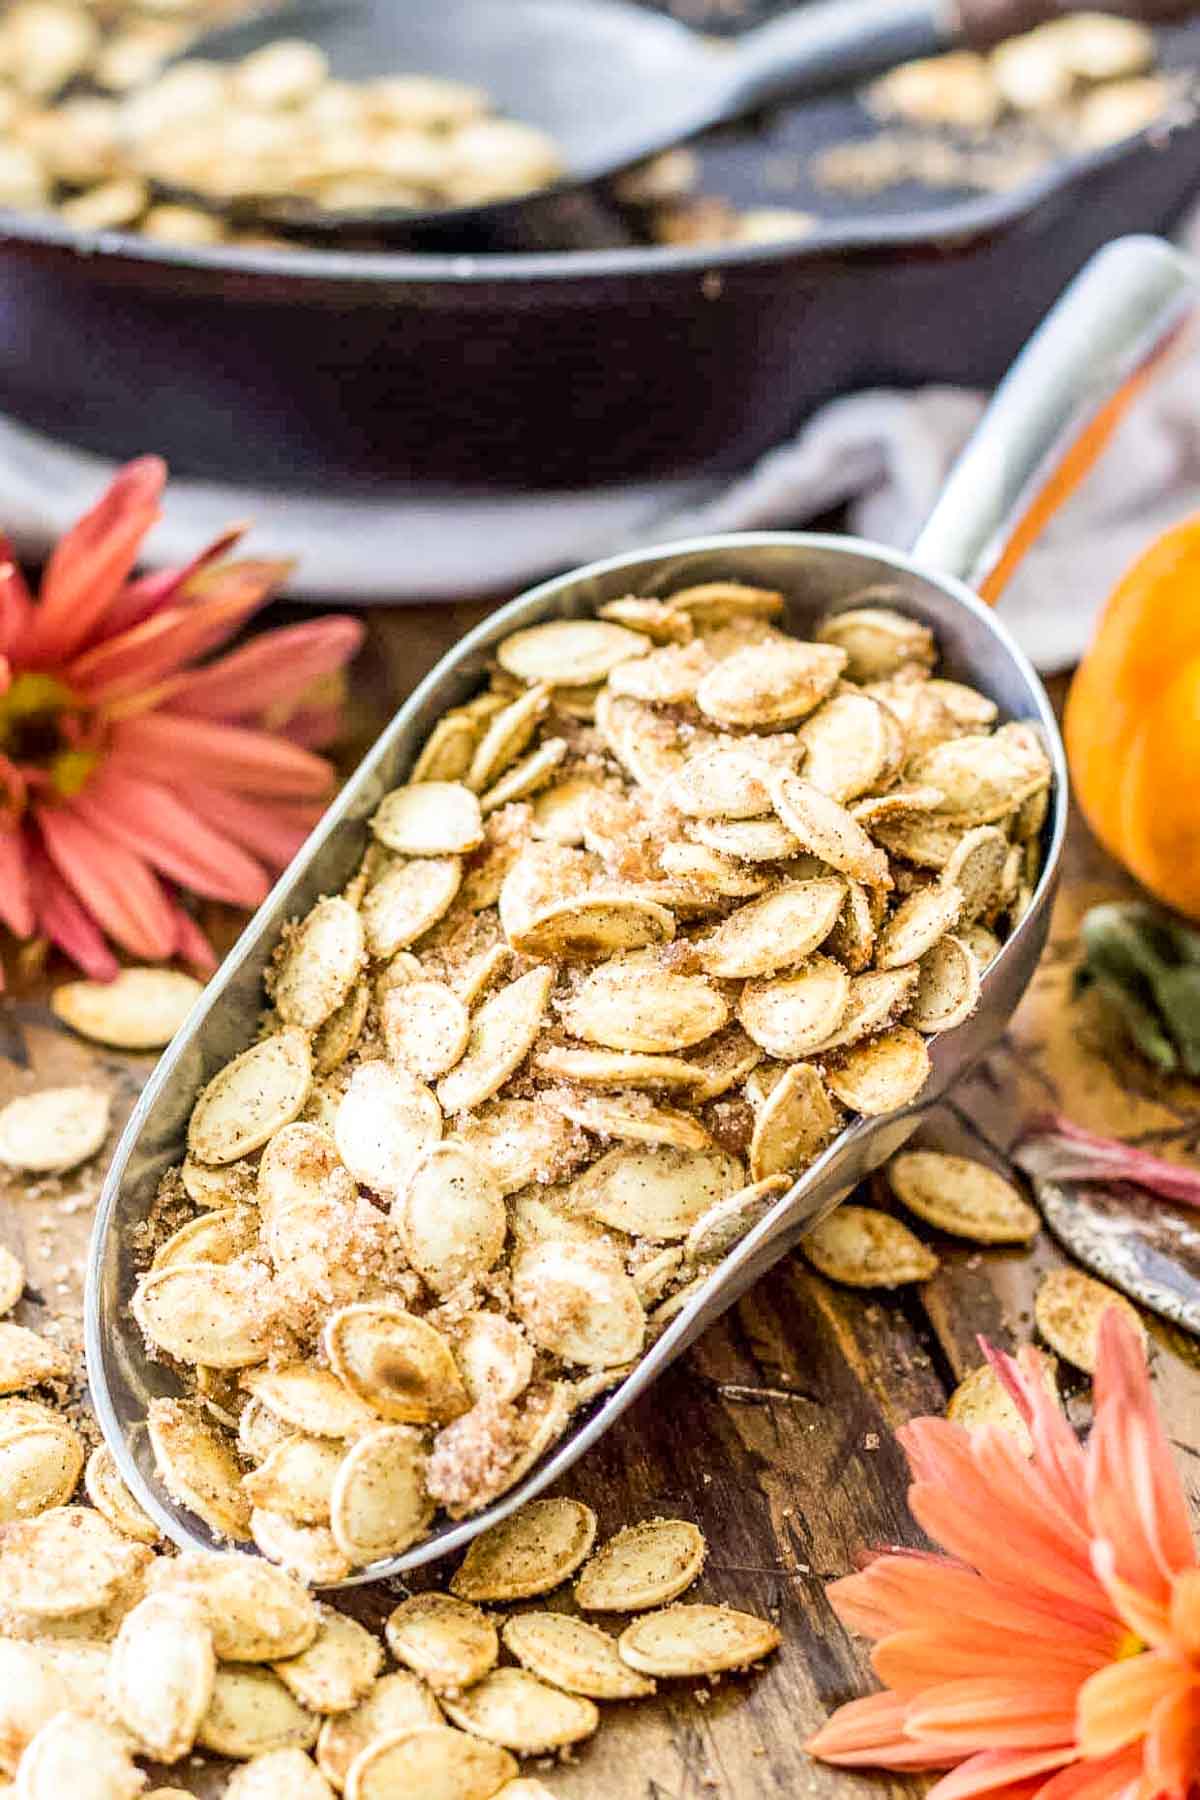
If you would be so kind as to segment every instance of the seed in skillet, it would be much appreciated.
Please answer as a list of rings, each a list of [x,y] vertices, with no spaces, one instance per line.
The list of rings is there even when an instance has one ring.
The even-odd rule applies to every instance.
[[[112,982],[78,981],[65,983],[56,988],[49,999],[54,1015],[80,1035],[108,1046],[136,1051],[159,1049],[169,1043],[202,991],[202,983],[185,973],[162,968],[124,968]]]
[[[707,1547],[701,1531],[689,1521],[659,1518],[623,1529],[599,1548],[583,1569],[574,1587],[576,1602],[584,1611],[631,1612],[662,1606],[684,1592],[701,1574]]]
[[[29,1174],[62,1174],[84,1163],[100,1149],[108,1133],[110,1106],[108,1094],[87,1085],[49,1089],[13,1099],[0,1109],[0,1165]]]
[[[579,1742],[595,1733],[599,1723],[599,1712],[590,1700],[550,1686],[523,1668],[497,1668],[456,1698],[445,1697],[442,1704],[452,1722],[477,1737],[524,1756],[545,1754]]]
[[[543,1595],[569,1578],[587,1558],[595,1539],[596,1519],[590,1507],[566,1497],[532,1501],[476,1539],[450,1582],[450,1593],[471,1602],[509,1601]]]
[[[931,1279],[940,1265],[937,1257],[900,1221],[881,1211],[853,1204],[844,1204],[813,1228],[804,1238],[804,1250],[810,1261],[823,1275],[846,1285],[858,1287],[891,1287]]]
[[[1095,1369],[1101,1319],[1109,1307],[1119,1308],[1135,1327],[1144,1342],[1145,1329],[1135,1308],[1120,1294],[1103,1283],[1072,1268],[1050,1270],[1042,1278],[1035,1295],[1034,1311],[1037,1330],[1048,1345],[1074,1367],[1091,1374]]]
[[[438,1695],[458,1692],[481,1680],[498,1661],[499,1641],[493,1622],[476,1607],[454,1596],[430,1592],[414,1596],[397,1607],[387,1619],[385,1630],[388,1646],[394,1657],[421,1678]]]
[[[1036,1236],[1040,1223],[1039,1215],[1022,1197],[1013,1183],[986,1165],[973,1159],[918,1149],[901,1153],[889,1162],[886,1176],[894,1194],[910,1211],[939,1229],[983,1243],[1026,1242]]]
[[[626,1627],[618,1641],[619,1655],[629,1666],[646,1675],[665,1677],[693,1677],[746,1668],[777,1648],[781,1640],[779,1630],[768,1622],[730,1608],[697,1604],[678,1604],[641,1616]]]
[[[11,1312],[20,1301],[25,1285],[25,1270],[19,1259],[6,1246],[0,1245],[0,1316]]]
[[[655,1682],[633,1670],[619,1655],[616,1640],[594,1625],[567,1615],[545,1612],[528,1612],[509,1619],[501,1630],[504,1647],[532,1674],[558,1688],[596,1700],[617,1700],[647,1696],[655,1691]]]
[[[447,1800],[491,1800],[518,1771],[518,1764],[506,1750],[446,1725],[407,1729],[372,1742],[358,1757],[350,1770],[345,1791],[347,1800],[395,1800],[395,1796],[445,1796]]]

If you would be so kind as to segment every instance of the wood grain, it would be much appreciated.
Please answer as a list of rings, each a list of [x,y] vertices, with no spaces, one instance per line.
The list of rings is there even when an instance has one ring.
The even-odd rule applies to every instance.
[[[922,1289],[869,1295],[834,1287],[795,1256],[782,1263],[637,1404],[570,1477],[569,1488],[597,1508],[603,1533],[660,1512],[695,1518],[709,1539],[710,1555],[697,1595],[768,1613],[782,1625],[784,1647],[763,1671],[696,1691],[694,1683],[667,1685],[654,1701],[606,1708],[601,1732],[574,1760],[548,1773],[548,1785],[566,1800],[693,1800],[916,1793],[916,1783],[829,1772],[806,1759],[802,1741],[835,1704],[872,1686],[863,1647],[846,1636],[827,1606],[824,1586],[869,1545],[920,1542],[905,1505],[906,1470],[892,1432],[915,1413],[940,1411],[954,1383],[980,1360],[977,1333],[1014,1345],[1031,1336],[1033,1294],[1039,1272],[1064,1260],[1045,1233],[1029,1251],[979,1249],[921,1228],[943,1260],[939,1274]],[[1004,1043],[921,1126],[924,1140],[998,1162],[1030,1114],[1054,1103],[1087,1125],[1185,1154],[1200,1133],[1200,1090],[1131,1062],[1091,1010],[1068,1000],[1078,919],[1089,904],[1126,893],[1128,884],[1075,821],[1049,951]],[[17,1317],[76,1338],[87,1231],[103,1158],[78,1176],[33,1187],[10,1180],[0,1201],[0,1239],[25,1257],[32,1287]],[[60,968],[29,968],[4,1010],[9,1044],[28,1064],[0,1056],[0,1097],[67,1080],[95,1081],[112,1094],[115,1133],[153,1063],[88,1047],[57,1024],[43,998]],[[376,613],[352,714],[360,749],[403,695],[477,614],[458,608]],[[1195,1346],[1157,1321],[1150,1321],[1155,1382],[1193,1505],[1200,1514],[1200,1361]],[[395,1604],[399,1588],[356,1594],[352,1609],[376,1620]],[[169,1779],[207,1797],[221,1790],[216,1770],[173,1771]],[[1073,1417],[1087,1422],[1088,1383],[1063,1371]],[[228,942],[237,919],[215,908],[208,922]]]

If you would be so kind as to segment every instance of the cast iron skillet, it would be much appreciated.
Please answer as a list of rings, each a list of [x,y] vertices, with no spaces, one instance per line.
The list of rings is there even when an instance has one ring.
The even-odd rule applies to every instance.
[[[667,475],[737,469],[792,431],[829,396],[878,383],[993,382],[1065,283],[1100,244],[1121,231],[1170,228],[1200,179],[1200,124],[1192,115],[1105,151],[1058,166],[1019,191],[997,198],[898,190],[869,202],[813,195],[801,177],[784,193],[763,184],[763,172],[800,152],[868,129],[856,99],[841,94],[779,116],[762,143],[719,142],[706,157],[715,180],[742,201],[821,208],[825,221],[809,238],[782,245],[649,248],[621,241],[619,222],[584,196],[563,196],[564,226],[611,246],[568,253],[424,254],[168,248],[123,234],[80,235],[53,218],[0,212],[0,409],[71,442],[113,457],[158,449],[180,474],[300,489],[434,492],[594,487]],[[1167,64],[1200,64],[1200,25],[1163,31]]]

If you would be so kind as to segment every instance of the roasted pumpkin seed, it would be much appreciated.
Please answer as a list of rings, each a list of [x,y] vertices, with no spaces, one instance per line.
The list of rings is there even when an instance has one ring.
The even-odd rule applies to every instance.
[[[931,1279],[940,1266],[938,1258],[904,1225],[888,1214],[859,1205],[844,1204],[813,1228],[804,1239],[804,1250],[810,1261],[823,1275],[846,1285],[865,1288],[890,1287]]]

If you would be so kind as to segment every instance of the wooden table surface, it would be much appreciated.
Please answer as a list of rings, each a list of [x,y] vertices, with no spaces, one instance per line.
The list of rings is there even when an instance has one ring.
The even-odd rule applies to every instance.
[[[1032,1302],[1038,1276],[1064,1259],[1044,1232],[1029,1250],[980,1249],[920,1228],[942,1258],[940,1274],[922,1287],[866,1294],[830,1285],[795,1255],[782,1263],[639,1402],[570,1476],[565,1488],[596,1508],[602,1533],[660,1513],[693,1517],[708,1537],[710,1558],[696,1594],[774,1616],[784,1645],[763,1670],[697,1693],[698,1684],[666,1685],[654,1701],[604,1708],[601,1729],[575,1760],[547,1773],[548,1785],[566,1800],[702,1800],[917,1792],[920,1784],[830,1771],[808,1761],[801,1743],[832,1706],[873,1686],[862,1645],[842,1631],[823,1596],[828,1579],[848,1571],[863,1546],[920,1541],[905,1508],[906,1469],[892,1432],[915,1414],[941,1411],[954,1384],[981,1360],[976,1334],[1013,1346],[1032,1335]],[[1069,998],[1077,925],[1087,906],[1129,892],[1129,884],[1075,819],[1049,949],[1004,1043],[921,1128],[924,1140],[1002,1162],[1024,1119],[1054,1103],[1091,1128],[1187,1151],[1200,1131],[1200,1089],[1164,1078],[1124,1054],[1088,1003]],[[78,1316],[86,1236],[104,1157],[78,1175],[38,1187],[12,1182],[0,1202],[0,1239],[24,1256],[33,1292],[16,1317],[70,1332]],[[43,997],[63,968],[26,968],[10,1012],[24,1038],[28,1067],[0,1058],[0,1097],[71,1079],[103,1084],[114,1096],[114,1135],[153,1061],[89,1047],[56,1024]],[[479,615],[476,608],[376,612],[356,678],[355,732],[366,741],[437,656]],[[1189,1339],[1151,1318],[1154,1382],[1195,1511],[1200,1511],[1200,1353]],[[1077,1423],[1089,1417],[1089,1383],[1065,1369],[1062,1384]],[[200,1795],[219,1792],[210,1768],[171,1772]],[[379,1617],[396,1603],[395,1592],[375,1590],[356,1603]],[[208,920],[227,942],[238,920],[217,911]]]

